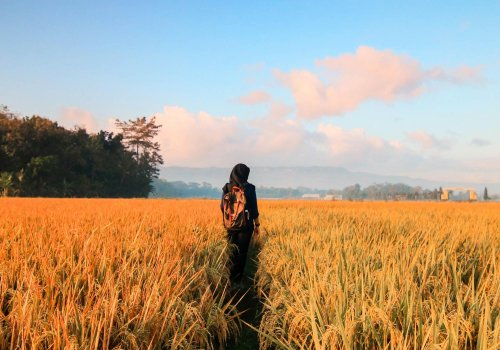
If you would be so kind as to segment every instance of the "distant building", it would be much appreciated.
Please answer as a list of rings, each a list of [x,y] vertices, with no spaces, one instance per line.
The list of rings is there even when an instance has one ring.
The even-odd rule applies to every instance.
[[[472,201],[477,201],[477,194],[475,190],[476,189],[471,188],[453,187],[442,188],[441,199],[443,201],[448,201],[450,196],[450,192],[457,191],[463,191],[467,193],[466,198],[467,196],[467,200]]]
[[[329,194],[331,195],[326,195],[322,198],[325,200],[332,200],[339,201],[343,200],[343,195],[333,195]]]
[[[302,197],[304,199],[321,199],[320,194],[303,194]]]

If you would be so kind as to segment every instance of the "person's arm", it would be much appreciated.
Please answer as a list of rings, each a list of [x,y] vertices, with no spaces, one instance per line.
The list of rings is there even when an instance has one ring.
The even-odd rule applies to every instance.
[[[224,195],[224,191],[221,196],[220,206],[221,212],[224,212],[223,203]]]
[[[255,227],[254,230],[254,234],[258,235],[260,231],[260,221],[258,217],[254,219],[254,223]]]
[[[250,192],[249,205],[250,203],[250,211],[252,218],[254,222],[255,230],[254,229],[255,234],[259,234],[259,228],[260,224],[258,207],[257,203],[257,199],[255,189],[255,187],[253,187],[253,191]]]

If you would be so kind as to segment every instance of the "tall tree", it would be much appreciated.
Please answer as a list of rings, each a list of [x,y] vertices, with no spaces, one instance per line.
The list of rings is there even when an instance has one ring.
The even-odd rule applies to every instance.
[[[163,164],[163,158],[160,152],[160,145],[155,139],[162,125],[158,125],[156,122],[156,117],[154,116],[148,120],[146,117],[139,117],[134,120],[125,121],[115,120],[115,125],[120,129],[123,139],[129,150],[133,152],[141,170],[146,177],[152,182],[154,178],[158,178],[159,174],[159,165]],[[152,187],[150,184],[150,188],[152,191]]]
[[[487,187],[485,187],[484,190],[483,198],[485,201],[490,199],[490,196],[489,198]]]
[[[146,152],[152,153],[156,153],[159,158],[162,158],[159,154],[160,147],[158,142],[154,141],[155,137],[157,136],[162,125],[156,125],[156,116],[154,116],[148,121],[146,117],[139,117],[134,120],[125,121],[115,120],[115,124],[120,130],[123,136],[124,141],[129,148],[134,152],[137,158]]]

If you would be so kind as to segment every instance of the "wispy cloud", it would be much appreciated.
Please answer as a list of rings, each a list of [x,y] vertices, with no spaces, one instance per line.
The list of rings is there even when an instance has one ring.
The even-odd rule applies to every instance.
[[[425,79],[430,80],[439,80],[449,82],[455,84],[462,84],[471,82],[480,83],[485,79],[482,75],[482,67],[470,67],[465,65],[452,69],[446,69],[442,67],[436,67],[429,70],[425,73]]]
[[[472,138],[471,144],[472,144],[479,147],[485,147],[491,145],[491,141],[485,139],[479,138],[474,138],[473,140]]]
[[[407,133],[407,138],[411,141],[418,144],[422,149],[426,150],[435,149],[442,150],[446,150],[450,149],[451,145],[451,140],[439,139],[427,132],[422,130],[417,130],[419,131],[415,131]]]
[[[246,95],[239,97],[238,100],[240,103],[248,105],[254,105],[268,102],[271,100],[271,96],[266,92],[262,90],[258,90],[250,92]]]
[[[310,119],[326,116],[337,116],[356,109],[364,102],[370,100],[378,100],[386,102],[392,102],[398,99],[414,97],[420,95],[426,91],[426,85],[434,81],[443,81],[459,84],[470,82],[476,82],[481,80],[481,69],[477,67],[462,66],[455,69],[447,69],[440,67],[434,67],[430,69],[423,69],[418,61],[406,55],[397,54],[390,50],[380,50],[362,45],[352,54],[345,54],[335,57],[329,57],[316,61],[318,72],[307,70],[293,70],[289,72],[274,69],[274,75],[279,82],[291,91],[295,101],[298,116],[303,118]]]

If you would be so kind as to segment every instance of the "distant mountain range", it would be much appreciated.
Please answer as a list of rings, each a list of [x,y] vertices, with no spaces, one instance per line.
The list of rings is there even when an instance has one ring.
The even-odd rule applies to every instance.
[[[432,189],[441,187],[473,187],[481,197],[485,186],[487,187],[490,195],[500,193],[500,183],[469,183],[449,181],[444,182],[401,176],[387,176],[363,172],[353,172],[341,167],[319,167],[252,167],[249,181],[257,186],[288,188],[306,187],[320,189],[341,189],[357,183],[364,187],[377,183],[402,183],[412,186],[420,186],[425,189]],[[160,169],[160,177],[168,181],[180,181],[201,183],[205,182],[217,187],[222,187],[228,179],[231,169],[219,167],[198,168],[190,167],[177,167],[164,167]]]

